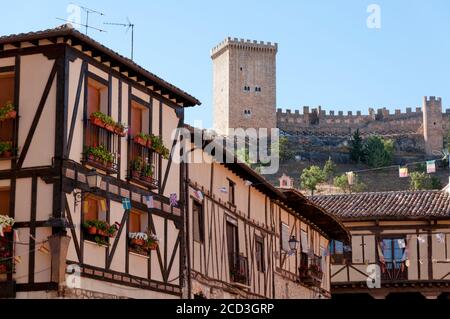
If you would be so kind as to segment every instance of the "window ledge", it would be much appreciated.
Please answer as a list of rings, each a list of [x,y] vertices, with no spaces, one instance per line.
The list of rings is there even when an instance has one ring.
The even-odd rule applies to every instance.
[[[84,240],[85,243],[92,245],[94,245],[99,248],[108,248],[110,247],[106,245],[98,244],[95,242],[87,240]]]
[[[135,252],[131,251],[129,251],[129,254],[134,256],[139,257],[143,259],[148,259],[146,260],[150,259],[150,256],[142,255],[144,254],[139,254]]]

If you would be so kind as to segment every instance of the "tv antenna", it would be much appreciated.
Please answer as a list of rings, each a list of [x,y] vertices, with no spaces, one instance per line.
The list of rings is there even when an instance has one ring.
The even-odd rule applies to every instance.
[[[86,21],[84,25],[80,25],[85,27],[85,33],[87,36],[89,28],[90,29],[93,29],[98,31],[99,29],[92,27],[89,26],[89,18],[90,14],[96,14],[102,16],[106,15],[105,14],[101,12],[76,4],[75,5],[77,6],[85,12],[86,16]]]
[[[58,20],[59,20],[75,25],[87,28],[87,29],[91,29],[96,31],[104,33],[107,32],[107,31],[94,27],[88,25],[77,23],[73,21],[68,20],[60,18],[55,18]]]
[[[134,30],[135,24],[133,24],[127,17],[127,23],[123,23],[107,22],[103,24],[108,25],[110,25],[126,27],[127,28],[126,32],[128,32],[131,28],[131,60],[135,59],[134,58]]]

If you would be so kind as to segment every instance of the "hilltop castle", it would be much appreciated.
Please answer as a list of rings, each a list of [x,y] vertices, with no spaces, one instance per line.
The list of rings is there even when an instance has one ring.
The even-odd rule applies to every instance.
[[[214,129],[220,134],[227,135],[230,128],[278,128],[291,137],[298,137],[299,150],[310,151],[316,147],[327,146],[328,150],[338,152],[348,141],[352,133],[358,129],[364,135],[377,134],[394,140],[398,151],[424,154],[431,157],[442,150],[450,116],[450,108],[443,113],[442,98],[424,97],[422,106],[415,109],[407,108],[405,114],[398,110],[393,114],[386,108],[375,110],[370,108],[368,114],[363,115],[361,111],[344,113],[332,111],[328,114],[320,107],[312,109],[304,107],[303,112],[277,109],[276,102],[276,57],[279,46],[275,43],[267,43],[234,38],[227,38],[212,50],[211,55],[213,62],[213,85]]]

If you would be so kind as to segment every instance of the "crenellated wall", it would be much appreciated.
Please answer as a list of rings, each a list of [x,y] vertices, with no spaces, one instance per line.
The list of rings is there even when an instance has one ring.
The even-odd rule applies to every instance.
[[[328,145],[327,140],[337,138],[346,141],[358,128],[363,136],[375,134],[387,137],[396,141],[398,151],[415,152],[424,152],[430,156],[438,150],[442,149],[444,137],[449,129],[450,109],[442,113],[442,99],[434,97],[424,97],[423,106],[414,109],[407,107],[405,113],[398,109],[393,112],[386,108],[376,109],[370,108],[366,115],[359,111],[355,112],[331,111],[327,112],[320,107],[311,109],[307,105],[303,109],[303,113],[298,110],[293,111],[289,109],[285,110],[277,109],[277,125],[280,129],[293,135],[306,137],[315,139],[316,146],[320,148],[321,144]]]

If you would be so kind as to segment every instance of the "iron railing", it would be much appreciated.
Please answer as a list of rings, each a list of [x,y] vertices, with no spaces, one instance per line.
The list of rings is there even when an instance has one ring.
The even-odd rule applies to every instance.
[[[240,255],[236,253],[230,253],[229,255],[230,271],[230,275],[231,279],[233,282],[245,285],[249,285],[249,275],[248,258]]]

